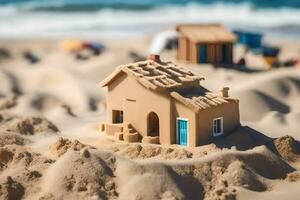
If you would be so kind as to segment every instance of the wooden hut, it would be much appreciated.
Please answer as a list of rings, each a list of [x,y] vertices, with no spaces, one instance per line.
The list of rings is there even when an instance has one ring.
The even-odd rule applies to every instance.
[[[233,44],[235,43],[236,39],[235,35],[231,32],[227,30],[222,26],[217,24],[202,25],[194,24],[187,24],[185,25],[178,25],[177,30],[179,34],[178,59],[186,61],[193,63],[201,63],[224,64],[232,64],[233,60]]]

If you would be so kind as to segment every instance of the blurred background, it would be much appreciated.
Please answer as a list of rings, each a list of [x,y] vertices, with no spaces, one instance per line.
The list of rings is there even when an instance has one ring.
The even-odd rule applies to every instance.
[[[178,23],[221,23],[231,28],[248,28],[265,33],[267,36],[293,38],[300,36],[300,0],[199,0],[162,0],[158,1],[150,0],[87,0],[83,1],[79,0],[0,0],[0,37],[5,38],[30,37],[58,37],[63,36],[106,37],[117,37],[138,36],[156,32],[164,28],[169,27]]]

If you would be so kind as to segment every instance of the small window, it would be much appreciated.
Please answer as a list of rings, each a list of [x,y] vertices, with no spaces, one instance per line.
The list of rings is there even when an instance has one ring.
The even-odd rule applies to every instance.
[[[213,120],[213,136],[218,136],[223,134],[223,118],[221,117],[222,118],[217,118]]]
[[[123,123],[123,111],[119,110],[113,110],[112,113],[113,121],[112,119],[113,123]]]

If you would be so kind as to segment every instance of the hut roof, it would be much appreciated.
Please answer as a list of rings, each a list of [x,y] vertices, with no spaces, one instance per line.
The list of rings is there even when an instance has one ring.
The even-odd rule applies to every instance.
[[[220,42],[235,42],[237,38],[236,37],[233,33],[229,31],[224,27],[220,25],[216,24],[201,25],[197,24],[185,24],[183,25],[178,25],[176,29],[181,33],[187,37],[192,41],[197,43],[201,43],[205,42],[209,43]]]

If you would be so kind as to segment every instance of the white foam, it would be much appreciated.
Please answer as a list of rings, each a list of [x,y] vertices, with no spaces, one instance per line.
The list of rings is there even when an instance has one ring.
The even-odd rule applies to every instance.
[[[103,9],[97,12],[47,12],[37,11],[33,12],[19,10],[14,7],[0,7],[0,37],[24,37],[47,36],[65,36],[69,35],[92,36],[138,35],[148,33],[153,33],[165,27],[169,27],[178,23],[221,23],[231,27],[241,27],[245,26],[262,27],[295,26],[300,26],[300,9],[283,8],[277,9],[263,9],[261,10],[253,9],[250,4],[237,4],[233,5],[220,3],[209,5],[203,5],[193,3],[183,6],[163,6],[156,9],[135,11],[123,10]]]

